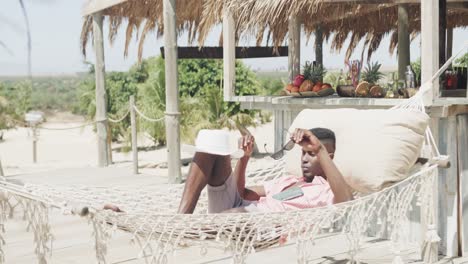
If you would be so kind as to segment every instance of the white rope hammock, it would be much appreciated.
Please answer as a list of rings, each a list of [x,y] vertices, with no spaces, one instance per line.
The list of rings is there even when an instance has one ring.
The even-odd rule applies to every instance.
[[[2,245],[3,240],[4,224],[16,205],[22,207],[25,218],[34,232],[36,251],[39,263],[46,263],[50,251],[51,234],[47,215],[50,208],[59,208],[65,213],[79,214],[87,217],[92,224],[95,243],[96,257],[99,263],[106,263],[107,243],[115,229],[120,229],[132,233],[133,241],[137,243],[141,250],[139,256],[143,257],[147,263],[167,263],[169,254],[176,250],[190,246],[200,246],[202,255],[212,246],[229,250],[232,254],[235,263],[244,263],[248,254],[289,241],[295,241],[297,248],[297,259],[299,263],[306,263],[313,249],[313,241],[325,233],[344,233],[350,243],[349,257],[354,260],[363,239],[369,230],[380,230],[376,236],[381,237],[384,233],[388,234],[394,248],[395,258],[393,263],[403,263],[399,253],[407,239],[405,229],[409,224],[409,212],[419,207],[423,218],[429,226],[424,245],[428,254],[438,254],[431,251],[431,245],[438,242],[438,236],[432,225],[434,224],[434,205],[433,188],[437,173],[437,163],[430,161],[404,180],[382,190],[366,196],[359,196],[353,201],[317,208],[274,213],[222,214],[207,214],[207,198],[206,191],[202,192],[196,211],[193,215],[176,214],[183,190],[183,185],[150,186],[136,190],[118,188],[75,186],[66,187],[32,184],[21,186],[0,180],[0,263],[5,263],[5,256]],[[254,185],[280,177],[285,173],[284,159],[273,163],[270,167],[248,173],[246,186]],[[393,109],[409,109],[425,111],[422,101],[423,94],[431,90],[432,82],[425,83],[416,95]],[[421,155],[432,160],[443,159],[432,136],[431,131],[427,129]],[[124,212],[119,213],[102,209],[104,204],[117,204]],[[454,59],[455,54],[435,76],[434,81]]]

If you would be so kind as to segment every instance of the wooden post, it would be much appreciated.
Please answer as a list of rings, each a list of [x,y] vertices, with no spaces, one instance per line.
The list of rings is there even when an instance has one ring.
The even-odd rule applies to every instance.
[[[176,0],[163,0],[164,40],[165,56],[166,54],[165,65],[165,71],[166,107],[165,118],[166,126],[166,133],[169,183],[181,183],[180,134],[180,123],[178,78],[177,57],[177,43],[176,20]]]
[[[315,60],[317,63],[318,64],[323,66],[323,31],[320,25],[316,27],[315,34],[315,38],[316,36],[315,43]]]
[[[300,20],[295,16],[289,17],[288,31],[289,29],[288,48],[288,67],[289,79],[291,83],[293,81],[295,76],[300,73],[300,39],[301,27]],[[286,127],[286,121],[288,119],[284,116],[290,111],[280,110],[275,110],[274,113],[275,140],[275,151],[279,150],[282,146],[286,135],[285,130],[289,127]]]
[[[232,13],[225,9],[223,15],[223,64],[224,84],[224,101],[230,101],[235,94],[235,61],[236,51],[235,28],[235,24],[234,19]]]
[[[453,50],[453,28],[447,28],[447,32],[446,53],[446,58],[448,59],[452,56]]]
[[[410,37],[409,33],[408,4],[399,4],[398,7],[398,76],[399,80],[405,80],[405,74],[407,65],[410,65]]]
[[[93,13],[93,25],[94,45],[96,57],[95,69],[96,89],[96,113],[95,117],[97,130],[98,150],[98,166],[102,167],[107,166],[110,164],[109,156],[107,116],[107,106],[105,84],[105,61],[104,56],[103,33],[103,17],[101,12]]]
[[[131,132],[132,144],[133,164],[133,172],[135,175],[138,174],[138,155],[137,134],[137,126],[136,115],[134,105],[135,107],[135,99],[133,95],[130,98],[129,105],[131,121]]]
[[[447,5],[446,0],[439,0],[439,52],[439,67],[440,67],[445,63],[447,58],[446,55],[446,29]]]
[[[1,160],[0,158],[0,175],[1,177],[5,176],[2,165]]]
[[[300,41],[301,25],[299,19],[295,16],[289,17],[289,24],[288,28],[289,32],[288,51],[288,66],[289,78],[291,82],[293,81],[295,76],[300,73]]]
[[[424,246],[426,238],[426,232],[428,231],[429,225],[435,225],[437,228],[438,222],[438,213],[439,215],[438,200],[439,181],[437,177],[434,181],[434,186],[431,188],[433,192],[432,200],[433,210],[433,216],[421,214],[421,246]],[[430,121],[429,125],[433,135],[436,145],[439,146],[439,118],[432,117],[429,121]],[[430,260],[438,259],[439,246],[432,252],[432,255],[424,255],[421,250],[423,263],[430,263],[429,259]],[[421,208],[422,211],[428,211],[424,204]],[[438,176],[439,169],[436,169],[436,173]],[[431,203],[428,204],[430,207]]]
[[[434,29],[439,27],[438,16],[438,0],[426,0],[421,2],[421,77],[421,82],[424,83],[431,80],[432,76],[435,74],[439,67],[439,42],[438,31]],[[439,83],[437,80],[433,82],[433,92],[429,92],[424,95],[424,104],[427,106],[432,106],[434,99],[439,97]]]
[[[439,169],[438,182],[439,186],[438,191],[438,233],[441,239],[439,246],[439,252],[448,257],[453,257],[458,255],[458,232],[457,227],[458,222],[457,187],[457,176],[458,172],[457,161],[457,131],[456,116],[449,116],[449,117],[439,119],[439,133],[438,146],[441,153],[449,155],[451,163],[451,167],[447,169]]]
[[[459,198],[458,208],[459,212],[459,229],[460,239],[459,237],[461,255],[466,256],[468,255],[468,155],[466,151],[468,148],[468,114],[466,114],[457,116],[457,133],[458,155],[459,180],[458,184]]]
[[[37,163],[37,140],[38,142],[37,133],[37,129],[36,125],[32,125],[32,131],[33,147],[33,163]]]
[[[283,123],[284,117],[283,119],[284,110],[275,110],[273,111],[274,117],[274,136],[275,134],[274,141],[274,152],[278,151],[283,146],[284,142],[284,121]]]

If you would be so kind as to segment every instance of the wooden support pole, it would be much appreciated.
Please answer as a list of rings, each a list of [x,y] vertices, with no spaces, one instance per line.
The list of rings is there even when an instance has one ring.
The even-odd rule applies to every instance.
[[[315,43],[315,59],[316,63],[323,66],[323,31],[320,25],[316,27],[315,34],[315,38],[316,36]]]
[[[447,59],[446,54],[446,32],[447,24],[446,20],[447,14],[447,4],[446,0],[439,0],[439,53],[439,67],[440,67],[445,63]]]
[[[105,87],[105,64],[103,38],[103,17],[101,12],[93,13],[93,25],[94,45],[96,57],[95,68],[96,90],[96,112],[95,117],[97,130],[98,150],[98,166],[102,167],[107,166],[110,164],[109,156],[107,114],[107,97]]]
[[[439,186],[438,191],[438,224],[437,229],[441,240],[439,244],[439,253],[445,256],[450,257],[458,256],[458,203],[457,176],[458,172],[457,159],[457,123],[456,116],[449,116],[449,117],[439,119],[439,127],[438,146],[440,152],[449,156],[451,164],[450,169],[439,169],[438,182]]]
[[[0,160],[0,175],[1,177],[5,176],[1,161],[1,158]]]
[[[37,142],[38,140],[37,129],[36,125],[34,125],[32,126],[32,130],[33,150],[33,163],[37,163]]]
[[[448,59],[452,56],[453,50],[453,28],[447,28],[446,46],[446,58]]]
[[[166,125],[166,133],[169,183],[181,183],[180,135],[180,123],[179,100],[178,78],[177,57],[177,42],[176,19],[176,0],[163,0],[164,41],[165,53],[166,57],[165,62],[165,73],[166,105],[165,119]]]
[[[138,154],[137,133],[137,125],[135,107],[134,109],[135,103],[135,99],[133,95],[130,98],[129,104],[131,123],[131,132],[132,144],[133,164],[133,172],[135,175],[138,174]]]
[[[300,73],[300,40],[301,26],[299,18],[295,16],[291,16],[289,19],[289,24],[288,28],[289,32],[288,47],[288,66],[289,78],[292,83],[295,76]]]
[[[410,63],[410,42],[409,27],[408,10],[408,6],[405,4],[399,4],[398,7],[398,72],[399,80],[405,80],[405,76],[406,68]]]
[[[235,96],[235,65],[236,51],[235,28],[235,24],[233,16],[230,11],[225,9],[223,12],[223,72],[224,76],[223,89],[223,93],[224,101],[230,101],[233,96]]]
[[[436,73],[439,67],[439,40],[438,31],[434,29],[439,27],[438,16],[438,0],[426,0],[421,2],[421,84],[431,80],[432,76]],[[435,98],[439,98],[439,83],[437,80],[433,82],[432,93],[428,92],[425,94],[423,99],[426,106],[431,106],[433,103]]]
[[[458,222],[459,228],[459,248],[460,250],[459,255],[468,256],[468,154],[466,150],[468,149],[468,114],[457,115],[457,134],[458,156],[458,165],[459,171],[458,180],[459,178],[458,184],[459,200],[458,204],[459,216]]]
[[[299,18],[295,16],[291,16],[289,18],[288,31],[289,29],[288,48],[288,66],[289,80],[292,82],[295,76],[300,73],[300,40],[301,26]],[[275,110],[274,113],[275,140],[275,151],[281,149],[283,143],[287,135],[286,130],[289,126],[287,125],[288,116],[291,112],[284,110]]]

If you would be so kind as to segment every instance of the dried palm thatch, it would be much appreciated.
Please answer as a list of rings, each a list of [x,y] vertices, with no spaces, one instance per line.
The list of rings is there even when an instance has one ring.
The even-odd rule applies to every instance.
[[[108,21],[109,27],[109,40],[112,46],[120,27],[126,26],[126,38],[124,56],[128,56],[128,49],[130,42],[134,36],[139,41],[138,50],[138,56],[141,60],[143,49],[143,45],[148,33],[155,31],[157,38],[161,37],[164,31],[163,20],[163,0],[130,0],[103,10],[103,14]],[[196,33],[200,24],[203,6],[203,1],[197,0],[176,0],[177,27],[178,32],[189,31],[189,42],[193,43],[196,37]],[[86,16],[82,25],[81,40],[82,55],[86,56],[86,47],[89,40],[92,36],[92,26],[93,20],[92,16]]]
[[[189,36],[189,43],[193,44],[197,39],[199,46],[203,45],[212,29],[222,23],[223,11],[226,7],[235,16],[237,40],[255,38],[257,45],[261,45],[266,35],[266,44],[277,47],[285,42],[288,35],[288,21],[290,17],[300,17],[307,40],[313,35],[319,25],[322,29],[325,42],[330,40],[332,49],[340,51],[349,37],[351,40],[346,52],[346,58],[350,57],[355,50],[359,42],[364,39],[364,48],[367,52],[368,60],[380,44],[382,39],[387,35],[392,36],[389,50],[392,54],[397,46],[398,10],[397,4],[388,3],[382,4],[358,4],[351,1],[347,3],[326,3],[321,0],[204,0],[177,0],[177,25],[179,33],[187,29]],[[109,24],[109,38],[112,44],[119,29],[124,21],[127,21],[126,39],[124,55],[128,55],[128,46],[135,32],[136,38],[140,37],[138,55],[141,59],[143,43],[148,33],[155,30],[158,38],[163,34],[162,0],[131,0],[104,10],[103,14],[108,16]],[[463,27],[468,25],[468,9],[448,9],[447,28]],[[419,4],[409,4],[409,29],[413,39],[420,30],[420,9]],[[92,33],[92,17],[87,17],[83,23],[82,38],[82,49],[85,56],[87,42]],[[222,45],[222,37],[219,44]]]
[[[258,46],[262,42],[265,33],[270,37],[274,46],[279,46],[286,41],[288,30],[288,23],[289,17],[301,17],[303,29],[308,40],[314,33],[319,25],[322,29],[325,42],[331,40],[332,49],[340,51],[343,47],[346,40],[350,37],[350,42],[346,52],[346,58],[350,57],[360,41],[364,39],[364,51],[367,47],[368,60],[374,51],[379,47],[382,39],[387,35],[391,35],[391,42],[389,50],[393,54],[398,40],[398,5],[390,3],[384,4],[370,4],[344,3],[326,3],[320,0],[297,0],[293,1],[287,0],[226,0],[222,1],[212,0],[205,0],[202,22],[200,26],[199,43],[204,42],[212,26],[222,22],[222,15],[224,8],[229,9],[234,16],[237,23],[237,36],[256,36]],[[463,27],[468,25],[468,9],[448,9],[447,28]],[[410,4],[409,9],[409,29],[413,39],[420,30],[420,4]]]

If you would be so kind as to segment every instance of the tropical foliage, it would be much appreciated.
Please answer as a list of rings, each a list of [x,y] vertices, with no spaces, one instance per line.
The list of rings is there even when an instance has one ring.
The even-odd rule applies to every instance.
[[[200,128],[220,128],[237,129],[242,133],[248,133],[247,126],[254,126],[259,123],[270,121],[270,115],[257,111],[241,110],[240,105],[236,103],[224,102],[222,93],[223,79],[222,61],[217,60],[179,60],[179,91],[180,99],[179,106],[181,113],[180,120],[182,141],[191,142]],[[106,77],[106,86],[108,97],[108,112],[111,117],[117,118],[126,113],[130,95],[135,95],[137,107],[150,118],[162,118],[166,109],[165,78],[164,60],[158,56],[141,61],[142,63],[134,65],[129,72],[117,72],[109,73]],[[236,76],[235,91],[236,95],[248,95],[259,94],[261,90],[255,74],[240,62],[236,62]],[[91,119],[95,113],[94,90],[94,79],[85,79],[80,86],[80,112],[87,114]],[[140,129],[157,144],[164,145],[166,141],[164,119],[159,122],[152,122],[140,119]],[[112,125],[112,135],[114,140],[129,138],[129,122],[128,118],[116,125]]]
[[[415,78],[418,84],[421,80],[421,58],[418,58],[416,61],[412,62],[411,61],[411,66],[415,74]],[[399,79],[404,79],[402,78],[401,78]]]
[[[7,129],[13,127],[15,123],[15,120],[19,120],[31,107],[31,89],[29,85],[26,81],[22,81],[16,83],[12,85],[8,85],[4,83],[0,82],[0,129]],[[15,102],[14,104],[11,102]]]
[[[468,53],[465,53],[463,56],[455,60],[455,63],[457,66],[468,67]]]

